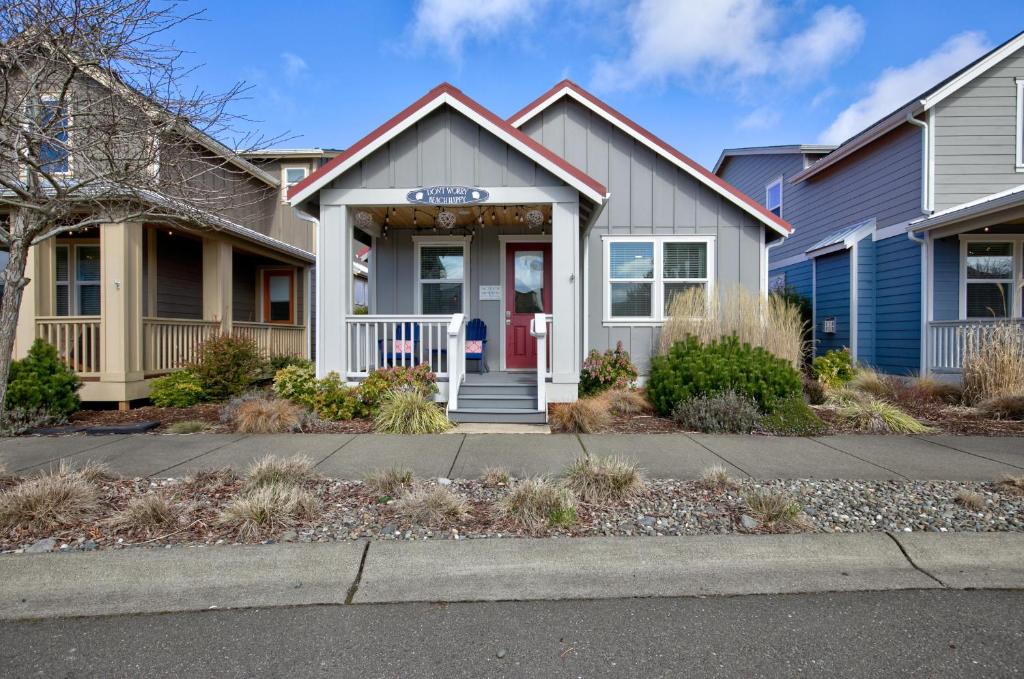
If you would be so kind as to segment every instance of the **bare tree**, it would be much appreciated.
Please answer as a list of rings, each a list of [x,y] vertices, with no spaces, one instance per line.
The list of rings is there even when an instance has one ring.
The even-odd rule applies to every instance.
[[[0,315],[0,412],[2,416],[19,310],[27,280],[25,273],[30,247],[46,239],[102,223],[145,220],[174,221],[215,228],[228,210],[236,223],[248,206],[253,214],[273,198],[273,189],[253,178],[237,150],[267,146],[268,141],[237,132],[245,120],[228,112],[228,107],[244,93],[244,84],[215,95],[186,87],[189,69],[183,66],[183,53],[164,40],[168,31],[199,16],[183,10],[179,3],[144,0],[5,0],[0,17],[0,245],[10,256],[0,276],[4,286]],[[235,134],[230,148],[215,140]]]

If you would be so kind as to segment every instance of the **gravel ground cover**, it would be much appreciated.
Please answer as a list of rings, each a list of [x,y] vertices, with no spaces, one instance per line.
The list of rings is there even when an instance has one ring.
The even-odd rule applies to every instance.
[[[362,539],[467,539],[527,536],[571,537],[584,536],[652,536],[784,532],[944,531],[1024,531],[1024,494],[1020,489],[994,483],[815,480],[736,481],[714,490],[699,481],[650,480],[638,496],[628,501],[598,505],[579,503],[575,525],[529,531],[514,528],[497,514],[495,506],[508,491],[506,484],[488,485],[476,480],[448,479],[416,480],[417,488],[446,487],[468,503],[469,514],[451,523],[416,525],[401,517],[396,500],[379,494],[360,481],[314,479],[302,485],[321,500],[315,517],[280,526],[245,539],[221,520],[221,513],[230,501],[244,492],[244,481],[228,472],[197,479],[97,479],[98,503],[92,517],[53,529],[7,528],[0,536],[0,552],[71,550],[168,546],[179,544],[223,544],[273,542],[323,542]],[[132,499],[155,494],[168,500],[177,518],[158,527],[125,526],[115,519]],[[792,507],[793,520],[774,524],[762,522],[747,504],[752,492],[784,496],[786,507]]]

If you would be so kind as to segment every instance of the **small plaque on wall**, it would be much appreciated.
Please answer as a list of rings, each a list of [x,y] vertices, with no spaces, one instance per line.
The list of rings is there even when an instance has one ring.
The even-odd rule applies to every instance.
[[[479,285],[479,300],[483,301],[494,300],[500,301],[501,297],[501,292],[502,290],[500,285]]]

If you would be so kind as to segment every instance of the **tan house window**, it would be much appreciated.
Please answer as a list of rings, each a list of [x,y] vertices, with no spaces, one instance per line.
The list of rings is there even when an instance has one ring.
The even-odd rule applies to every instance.
[[[101,315],[100,250],[99,245],[57,245],[55,255],[55,311],[58,316],[81,315]]]
[[[287,194],[289,189],[296,184],[302,181],[308,175],[308,170],[306,166],[282,166],[282,193],[281,198],[282,202],[287,202]]]
[[[264,322],[270,323],[293,324],[295,320],[295,282],[294,271],[287,269],[269,269],[263,271],[263,316]]]

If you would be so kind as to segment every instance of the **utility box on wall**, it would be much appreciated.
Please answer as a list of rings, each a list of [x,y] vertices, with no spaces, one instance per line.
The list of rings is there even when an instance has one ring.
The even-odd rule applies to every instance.
[[[837,321],[835,317],[830,317],[823,319],[822,328],[823,333],[828,334],[836,334],[837,330]]]

